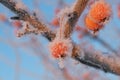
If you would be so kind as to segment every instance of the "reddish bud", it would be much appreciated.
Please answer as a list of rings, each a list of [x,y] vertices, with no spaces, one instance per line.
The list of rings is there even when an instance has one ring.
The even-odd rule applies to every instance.
[[[85,72],[82,76],[83,79],[86,80],[90,80],[90,73],[89,72]]]
[[[88,14],[85,19],[85,22],[88,29],[94,31],[92,32],[97,32],[98,31],[102,28],[103,28],[104,25],[107,20],[108,22],[108,20],[111,15],[111,8],[108,3],[104,2],[106,1],[100,0],[102,1],[98,1],[93,4]]]
[[[51,23],[53,26],[59,26],[59,22],[58,18],[54,18]]]
[[[0,14],[0,21],[4,21],[3,22],[7,20],[6,16],[4,14]]]
[[[83,38],[83,35],[82,34],[78,34],[78,38],[81,39]]]
[[[56,39],[54,40],[50,43],[49,48],[51,53],[54,58],[60,58],[65,57],[65,56],[70,54],[72,49],[72,45],[70,40],[68,39],[63,40],[65,39]]]
[[[82,29],[78,24],[75,28],[76,31],[81,31]]]
[[[57,15],[60,11],[60,9],[58,8],[55,9],[55,14]]]
[[[117,11],[118,18],[120,18],[120,4],[118,4]]]
[[[12,25],[18,28],[20,28],[22,25],[20,21],[14,21],[13,20]]]

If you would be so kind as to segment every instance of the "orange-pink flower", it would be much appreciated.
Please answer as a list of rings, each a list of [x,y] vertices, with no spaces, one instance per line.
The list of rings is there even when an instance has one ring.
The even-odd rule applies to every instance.
[[[72,46],[71,43],[69,39],[56,39],[52,41],[49,46],[50,47],[50,51],[53,57],[56,58],[62,58],[69,54],[70,54],[72,49],[71,50]]]
[[[111,7],[108,5],[109,4],[102,0],[98,1],[96,1],[91,7],[90,12],[89,10],[87,17],[86,15],[85,21],[87,28],[93,31],[97,31],[101,29],[104,25],[106,21],[110,18],[111,14]]]

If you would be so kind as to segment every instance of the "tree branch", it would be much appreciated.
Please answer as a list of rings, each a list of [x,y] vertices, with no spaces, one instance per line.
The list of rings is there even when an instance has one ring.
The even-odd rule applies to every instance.
[[[119,59],[120,61],[119,57],[118,57],[115,55],[109,54],[108,56],[108,53],[106,53],[90,50],[86,49],[82,49],[82,47],[80,50],[80,47],[76,45],[74,45],[75,47],[74,46],[72,57],[78,61],[86,65],[88,65],[94,67],[94,68],[103,70],[104,72],[108,72],[113,73],[119,75],[120,75],[120,64]]]
[[[86,65],[92,66],[92,67],[96,68],[101,69],[106,72],[109,72],[114,73],[120,75],[120,65],[119,58],[116,56],[108,56],[104,54],[100,53],[92,52],[81,48],[74,44],[73,43],[74,47],[73,45],[73,50],[72,57],[82,63]],[[55,38],[55,33],[50,30],[47,26],[37,19],[32,15],[28,13],[30,12],[27,12],[27,10],[19,8],[16,8],[16,3],[14,1],[10,0],[0,0],[1,5],[2,4],[15,13],[21,20],[29,22],[33,27],[39,30],[41,34],[47,38],[47,39],[51,41],[52,40]],[[69,18],[66,24],[68,27],[67,26],[64,33],[66,38],[70,37],[71,31],[72,33],[73,28],[72,28],[76,23],[84,9],[87,4],[87,2],[90,0],[76,0],[75,4],[72,6],[73,10],[71,14],[73,14],[73,16]]]
[[[65,29],[63,33],[64,33],[66,38],[69,38],[71,33],[72,33],[73,29],[73,28],[78,20],[80,16],[85,8],[87,4],[87,2],[90,0],[76,0],[76,1],[70,8],[71,11],[67,14],[61,17],[67,16],[68,18],[68,19],[64,26],[65,26]],[[66,11],[66,13],[67,13],[67,12]]]
[[[32,15],[28,12],[27,11],[27,10],[20,8],[18,8],[16,7],[17,3],[15,1],[11,0],[0,0],[0,3],[7,7],[9,9],[17,15],[20,19],[21,20],[28,22],[29,22],[30,26],[31,25],[39,31],[42,35],[46,36],[47,39],[51,40],[55,37],[55,33],[54,33],[43,23],[37,19],[36,18],[36,17]]]

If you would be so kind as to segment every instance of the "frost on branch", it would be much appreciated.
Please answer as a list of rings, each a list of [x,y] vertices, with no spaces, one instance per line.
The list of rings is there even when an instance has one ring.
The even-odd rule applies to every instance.
[[[53,39],[52,43],[51,41],[49,45],[50,52],[53,58],[58,59],[59,60],[59,64],[60,68],[64,68],[62,67],[63,63],[65,57],[70,57],[72,53],[72,47],[73,49],[72,44],[72,43],[70,39],[65,39],[57,37],[56,37],[54,41]]]
[[[20,0],[17,2],[16,3],[15,8],[18,9],[22,9],[20,8],[27,9],[27,7],[23,4],[24,3]]]
[[[64,41],[68,40],[67,42],[71,41],[70,36],[71,36],[71,34],[73,30],[72,28],[74,27],[81,14],[85,8],[85,5],[86,7],[88,1],[91,1],[89,0],[76,0],[75,4],[69,8],[67,9],[69,13],[63,11],[63,13],[67,13],[65,15],[61,15],[60,20],[64,20],[62,21],[60,21],[60,23],[62,27],[58,29],[59,34],[57,34],[58,36],[48,28],[46,24],[43,23],[34,17],[32,13],[32,16],[27,10],[23,9],[19,8],[21,7],[16,8],[16,3],[12,0],[0,0],[0,4],[1,3],[15,13],[17,17],[16,18],[20,17],[18,18],[21,20],[29,23],[29,26],[33,26],[36,29],[41,32],[42,30],[42,33],[40,33],[50,41],[52,41],[51,44],[53,41],[53,45],[55,40],[55,45],[57,41],[58,41],[58,42],[63,40],[63,44],[64,42]],[[91,54],[95,52],[90,52],[86,50],[80,48],[76,48],[77,46],[75,44],[73,45],[72,42],[69,43],[73,46],[72,47],[70,47],[73,53],[72,52],[72,57],[82,63],[86,65],[87,65],[104,70],[106,72],[111,72],[116,74],[120,74],[120,65],[118,57],[116,60],[114,57],[105,56],[101,54],[97,53],[93,54]],[[24,27],[26,28],[22,28],[25,30],[29,32],[30,31],[28,26]],[[68,50],[63,48],[60,44],[60,48],[58,46],[58,49],[63,49],[63,50],[67,52],[66,50]],[[65,53],[66,56],[69,54]],[[58,39],[56,42],[56,38],[57,40],[59,37],[59,41]],[[83,51],[82,53],[80,52]],[[69,53],[69,50],[68,51]]]
[[[117,55],[107,53],[107,55],[105,52],[105,54],[102,52],[94,50],[89,50],[85,48],[78,48],[77,45],[73,45],[75,46],[73,49],[72,57],[78,61],[86,65],[92,66],[93,67],[94,65],[94,68],[103,70],[103,71],[107,73],[108,72],[113,73],[119,75],[120,75],[120,66],[119,57],[115,56]]]
[[[58,31],[62,32],[57,34],[58,36],[59,34],[63,35],[64,38],[69,38],[70,37],[73,30],[74,25],[75,27],[75,22],[77,15],[75,12],[74,13],[71,7],[67,7],[63,9],[62,9],[58,15],[60,27],[60,30]]]
[[[41,34],[47,38],[49,40],[53,40],[55,36],[55,33],[50,30],[47,26],[47,25],[37,19],[36,18],[34,15],[29,13],[26,9],[21,8],[17,9],[19,8],[16,8],[16,4],[18,4],[12,0],[0,0],[0,4],[1,3],[15,13],[18,18],[19,16],[19,20],[25,21],[26,22],[30,22],[28,23],[36,29],[30,32],[31,33],[38,32],[39,33],[40,31],[40,35]]]
[[[57,38],[56,37],[54,41],[53,39],[52,43],[51,41],[49,45],[50,51],[51,53],[54,58],[63,58],[69,55],[70,57],[72,50],[72,44],[70,39]]]
[[[39,31],[29,24],[29,22],[23,22],[22,28],[17,31],[17,37],[20,37],[24,35],[32,33],[36,34],[41,33]]]
[[[69,37],[70,37],[71,29],[70,31],[71,28],[71,26],[67,26],[68,22],[68,21],[71,17],[66,16],[70,13],[70,10],[71,12],[70,8],[66,8],[62,10],[59,14],[59,20],[60,26],[56,34],[56,35],[55,39],[51,42],[50,41],[50,46],[49,44],[50,51],[53,57],[59,59],[60,63],[59,61],[59,64],[62,69],[64,67],[60,65],[63,65],[63,60],[66,56],[70,56],[72,52],[72,43]],[[66,34],[68,30],[69,30],[69,32],[70,33]]]

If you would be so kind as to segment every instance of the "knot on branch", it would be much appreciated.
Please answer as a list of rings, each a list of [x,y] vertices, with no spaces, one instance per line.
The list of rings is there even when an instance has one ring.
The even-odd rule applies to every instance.
[[[72,12],[67,14],[68,19],[68,23],[72,26],[74,26],[77,21],[78,17],[78,15],[76,11]]]

